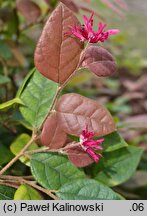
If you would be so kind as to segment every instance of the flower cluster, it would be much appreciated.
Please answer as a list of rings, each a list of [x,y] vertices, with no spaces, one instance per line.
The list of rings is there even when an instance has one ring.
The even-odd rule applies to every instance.
[[[94,133],[92,132],[88,132],[88,126],[86,126],[86,129],[82,131],[82,134],[80,136],[80,143],[83,150],[86,151],[95,162],[98,162],[99,160],[102,156],[101,154],[95,151],[96,150],[102,150],[102,147],[100,146],[104,140],[104,138],[97,140],[91,140],[91,139],[94,135]]]
[[[81,40],[82,42],[87,41],[90,43],[96,43],[100,41],[101,42],[103,42],[108,39],[109,36],[112,35],[119,33],[119,30],[117,29],[112,29],[105,31],[104,30],[106,26],[106,24],[102,24],[102,22],[99,22],[98,29],[98,30],[96,33],[93,29],[93,12],[89,20],[87,16],[84,16],[84,25],[80,26],[82,27],[74,26],[75,27],[71,26],[70,29],[70,34],[72,34]]]

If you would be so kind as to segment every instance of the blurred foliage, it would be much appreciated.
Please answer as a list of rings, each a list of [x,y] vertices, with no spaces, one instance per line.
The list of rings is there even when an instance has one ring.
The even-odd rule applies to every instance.
[[[110,46],[110,47],[113,51],[114,55],[116,56],[117,62],[119,67],[123,68],[127,68],[128,72],[135,76],[142,74],[142,68],[146,68],[147,66],[147,61],[143,56],[141,50],[137,49],[130,49],[127,45],[128,42],[129,44],[129,36],[126,34],[121,33],[121,34],[112,39]]]

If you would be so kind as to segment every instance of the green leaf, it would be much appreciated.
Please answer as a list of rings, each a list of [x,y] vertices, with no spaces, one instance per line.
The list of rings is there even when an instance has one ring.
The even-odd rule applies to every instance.
[[[13,99],[8,101],[4,103],[0,104],[0,110],[5,110],[10,108],[15,104],[22,104],[24,103],[20,100],[22,99],[16,98]]]
[[[24,119],[22,119],[18,121],[19,123],[29,130],[31,130],[32,132],[33,129],[29,122]]]
[[[0,40],[0,56],[5,59],[8,59],[12,57],[12,53],[10,48],[5,42]]]
[[[0,84],[6,84],[10,82],[11,82],[10,78],[2,75],[0,75]]]
[[[2,144],[0,142],[0,165],[6,164],[8,162],[13,158],[13,155],[8,148],[7,150],[7,147],[6,147]]]
[[[32,138],[27,134],[22,134],[18,136],[10,146],[11,152],[15,155],[17,155],[24,147],[30,140]],[[30,159],[27,158],[29,157],[23,156],[19,158],[20,161],[28,166],[30,166]],[[29,146],[27,150],[29,151],[37,149],[38,147],[36,143],[32,143],[31,146]]]
[[[104,137],[104,141],[102,145],[103,147],[103,151],[108,152],[116,150],[123,147],[127,147],[128,145],[125,141],[117,132],[112,132],[114,133],[109,134]]]
[[[12,188],[8,186],[2,185],[0,185],[0,200],[13,200],[14,194],[16,190],[17,189]]]
[[[19,97],[20,97],[20,96],[28,83],[30,79],[36,70],[34,67],[27,75],[24,80],[21,86],[18,91],[16,96]]]
[[[29,130],[33,131],[31,130],[33,130],[31,125],[29,124],[31,123],[29,123],[24,119],[19,111],[20,110],[16,110],[12,112],[14,113],[13,114],[11,118],[12,120],[12,122],[16,122],[17,125],[21,124],[22,125]]]
[[[49,189],[53,189],[57,190],[63,185],[68,182],[69,182],[74,179],[84,178],[85,176],[84,172],[77,168],[73,165],[70,162],[65,156],[63,156],[51,153],[37,153],[32,156],[31,163],[31,167],[32,173],[34,177],[37,181],[40,184],[44,187]]]
[[[95,163],[92,170],[94,178],[95,179],[109,186],[115,186],[120,184],[128,180],[134,173],[137,167],[140,160],[141,156],[143,152],[143,149],[137,147],[131,146],[127,146],[129,147],[119,149],[119,150],[114,151],[105,153],[103,153],[103,157],[97,165]]]
[[[56,194],[60,199],[65,200],[118,200],[123,199],[120,195],[116,193],[111,189],[103,184],[91,179],[79,179],[81,180],[72,181],[62,186],[58,192]]]
[[[16,191],[14,196],[14,200],[41,200],[43,199],[39,192],[30,186],[25,184],[21,185]]]
[[[21,105],[20,110],[24,118],[35,128],[39,128],[43,122],[48,113],[54,97],[55,96],[58,85],[59,84],[52,82],[54,81],[49,80],[42,75],[36,70],[33,74],[26,86],[26,87],[21,94],[20,97],[24,104],[24,106],[22,106]]]

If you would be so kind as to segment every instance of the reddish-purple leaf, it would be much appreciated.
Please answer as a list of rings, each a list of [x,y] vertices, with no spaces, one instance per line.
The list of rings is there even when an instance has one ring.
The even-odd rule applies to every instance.
[[[70,94],[66,94],[60,97],[60,98],[57,103],[56,108],[58,120],[62,126],[62,129],[68,134],[72,134],[78,136],[81,134],[82,130],[84,130],[86,126],[87,123],[88,125],[88,130],[94,132],[94,136],[98,137],[99,136],[103,136],[108,134],[114,131],[115,129],[115,125],[111,115],[107,109],[102,105],[93,100],[77,94],[71,93]]]
[[[59,0],[63,3],[70,9],[74,12],[77,13],[79,12],[79,9],[77,5],[74,1],[70,0]]]
[[[18,10],[30,23],[36,22],[36,20],[40,17],[41,13],[40,7],[34,2],[30,0],[19,0],[16,2],[16,6]]]
[[[83,48],[83,44],[76,38],[68,35],[64,35],[69,31],[69,26],[75,26],[79,25],[79,22],[70,9],[67,8],[64,4],[60,3],[56,9],[53,12],[46,23],[39,40],[35,51],[35,55],[34,59],[36,68],[46,77],[58,83],[64,83],[68,78],[74,71],[76,69],[79,62],[79,57],[81,52]]]
[[[116,70],[117,66],[116,67],[116,63],[112,55],[105,49],[101,47],[94,45],[92,45],[88,47],[83,55],[83,59],[82,64],[83,67],[87,68],[98,76],[109,76],[113,74]]]
[[[93,163],[95,161],[83,150],[81,149],[83,148],[77,147],[73,148],[72,148],[67,151],[68,157],[69,159],[75,166],[80,167],[84,167],[89,165]]]
[[[54,149],[58,149],[63,147],[66,141],[66,137],[67,137],[66,133],[62,130],[62,126],[60,124],[57,120],[56,115],[56,113],[47,118],[46,122],[44,124],[43,129],[41,135],[41,141],[42,145],[48,146],[49,148]]]

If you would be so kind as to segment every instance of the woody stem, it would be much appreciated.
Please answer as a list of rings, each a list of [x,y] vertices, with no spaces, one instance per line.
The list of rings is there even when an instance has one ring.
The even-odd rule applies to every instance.
[[[28,148],[35,140],[37,137],[37,136],[33,134],[31,139],[30,140],[25,146],[19,153],[19,154],[16,155],[4,168],[0,171],[0,175],[1,175],[15,163],[25,152]]]
[[[90,43],[88,42],[85,47],[80,56],[79,62],[76,68],[73,72],[63,84],[59,85],[59,87],[58,87],[55,95],[51,106],[49,112],[47,116],[43,122],[41,126],[41,128],[42,128],[46,120],[50,114],[53,110],[55,106],[57,101],[60,94],[63,89],[72,78],[80,68],[80,66],[82,62],[84,55],[84,54]]]
[[[45,189],[38,185],[37,185],[35,181],[26,180],[26,179],[19,176],[8,176],[2,175],[4,176],[0,176],[0,185],[4,185],[9,186],[16,188],[20,187],[19,186],[19,184],[25,184],[29,185],[34,188],[46,194],[55,200],[56,200],[60,199],[52,193],[58,192],[56,191],[58,190],[53,190]]]
[[[34,150],[25,152],[25,153],[23,154],[28,155],[36,153],[49,152],[55,152],[65,154],[63,153],[67,150],[81,145],[78,141],[78,143],[73,142],[69,144],[62,148],[58,149],[48,149],[50,148],[38,149]]]

